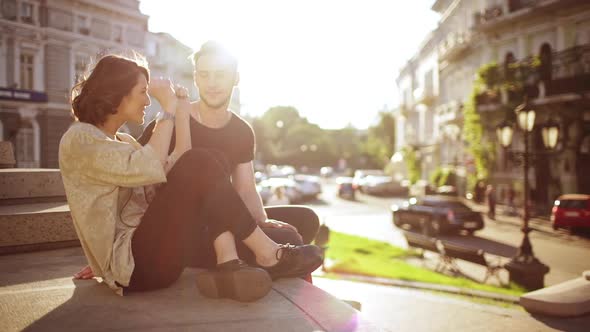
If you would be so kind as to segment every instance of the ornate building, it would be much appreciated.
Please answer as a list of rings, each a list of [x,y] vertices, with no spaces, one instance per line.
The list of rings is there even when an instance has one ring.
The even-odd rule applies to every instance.
[[[0,0],[0,140],[13,141],[18,167],[58,168],[58,145],[61,137],[73,120],[68,102],[70,89],[79,75],[83,73],[91,61],[108,52],[127,54],[136,51],[147,56],[151,71],[156,76],[169,76],[179,80],[189,88],[192,84],[192,69],[187,57],[192,51],[167,34],[154,34],[147,31],[148,16],[141,13],[138,0],[106,0],[102,1],[80,0]],[[141,129],[130,126],[122,129],[137,134]]]
[[[436,155],[435,164],[454,166],[461,175],[474,171],[472,158],[465,151],[466,142],[462,140],[463,119],[462,108],[472,91],[476,74],[481,66],[495,62],[503,72],[536,58],[541,64],[519,92],[503,90],[493,97],[484,92],[476,98],[477,110],[484,128],[484,141],[496,143],[495,126],[507,117],[513,117],[513,110],[526,94],[537,111],[536,128],[533,133],[532,154],[535,160],[529,180],[533,191],[533,199],[541,206],[547,206],[559,193],[590,192],[590,180],[582,174],[590,168],[590,31],[590,2],[579,0],[482,0],[473,1],[451,0],[436,0],[431,8],[442,16],[438,27],[427,39],[419,53],[403,68],[398,79],[404,118],[411,119],[408,115],[426,107],[433,110],[426,115],[432,118]],[[497,144],[489,181],[497,185],[500,196],[511,186],[522,192],[523,175],[510,150],[504,150]],[[436,44],[437,73],[432,75],[439,90],[431,104],[417,102],[415,95],[422,73],[417,69],[429,62],[422,54],[431,50]],[[550,118],[559,122],[562,135],[557,151],[551,152],[543,148],[540,127]],[[408,123],[403,127],[406,137],[424,137],[430,130],[425,119],[416,125]],[[522,136],[516,133],[512,147],[516,150],[523,146]],[[403,84],[409,80],[414,84]]]

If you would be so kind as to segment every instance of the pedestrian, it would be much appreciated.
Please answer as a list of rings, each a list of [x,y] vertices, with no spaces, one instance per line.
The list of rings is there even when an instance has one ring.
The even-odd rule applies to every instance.
[[[515,190],[513,186],[510,186],[508,190],[507,196],[508,210],[508,214],[511,216],[516,216],[517,214],[515,203],[515,198],[516,194]]]
[[[285,192],[285,188],[282,186],[277,186],[274,190],[273,194],[268,200],[266,204],[268,206],[273,206],[288,205],[290,204],[290,200],[288,196],[287,196]]]
[[[89,265],[75,275],[79,279],[99,277],[119,295],[167,287],[177,280],[187,264],[187,253],[196,253],[209,259],[208,269],[197,275],[197,287],[205,297],[226,297],[240,301],[253,301],[266,295],[271,290],[271,278],[303,276],[321,266],[321,250],[315,246],[278,245],[262,231],[246,207],[230,181],[230,175],[221,164],[221,159],[210,151],[192,148],[189,128],[190,106],[185,88],[174,89],[169,80],[151,80],[147,64],[132,59],[108,54],[97,62],[90,74],[72,88],[72,110],[77,119],[62,137],[59,148],[59,164],[75,228]],[[150,139],[143,147],[131,136],[117,131],[127,122],[143,124],[146,108],[150,103],[148,92],[153,98],[157,99],[163,110]],[[241,251],[236,249],[236,242],[242,242],[255,256],[254,263],[248,264],[240,259]],[[174,125],[176,144],[172,154],[168,153]]]
[[[486,189],[486,193],[485,193],[488,206],[488,217],[493,220],[495,220],[496,199],[495,194],[495,190],[493,186],[494,185],[489,184]]]

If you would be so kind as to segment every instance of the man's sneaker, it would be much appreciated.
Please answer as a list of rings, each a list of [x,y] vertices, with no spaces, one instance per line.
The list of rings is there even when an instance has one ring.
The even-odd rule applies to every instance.
[[[314,245],[301,245],[297,246],[288,244],[280,244],[276,254],[277,255],[278,263],[269,267],[259,266],[267,271],[272,279],[275,280],[280,278],[301,277],[309,274],[322,265],[323,257],[321,249]]]
[[[265,270],[247,265],[244,261],[237,259],[220,264],[214,269],[201,272],[197,274],[197,287],[203,296],[211,298],[228,298],[243,302],[252,302],[265,296],[270,290],[272,286],[272,281],[269,275]]]

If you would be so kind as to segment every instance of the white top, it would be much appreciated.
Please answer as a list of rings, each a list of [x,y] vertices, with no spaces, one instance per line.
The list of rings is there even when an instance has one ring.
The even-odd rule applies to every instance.
[[[166,172],[159,159],[157,154],[149,144],[142,146],[130,135],[117,132],[117,136],[121,141],[110,138],[99,129],[91,124],[77,122],[73,124],[63,136],[60,142],[59,161],[62,177],[75,228],[88,262],[96,277],[100,277],[121,296],[123,291],[115,282],[127,287],[134,268],[134,261],[131,249],[131,238],[147,207],[148,195],[154,191],[149,185],[166,182]]]

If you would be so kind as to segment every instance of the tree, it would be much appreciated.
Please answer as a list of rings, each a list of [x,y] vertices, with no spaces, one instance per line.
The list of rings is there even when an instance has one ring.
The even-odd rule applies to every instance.
[[[364,145],[364,151],[370,160],[370,163],[377,167],[382,168],[388,163],[395,150],[395,118],[391,112],[381,111],[378,116],[379,120],[376,125],[369,128],[367,139]]]

